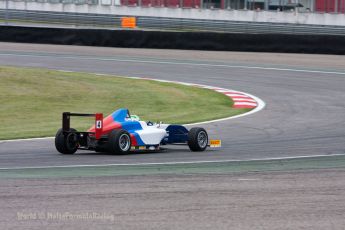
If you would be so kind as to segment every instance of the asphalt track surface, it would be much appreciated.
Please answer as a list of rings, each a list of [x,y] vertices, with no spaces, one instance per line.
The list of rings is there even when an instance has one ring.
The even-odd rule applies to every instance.
[[[260,162],[250,162],[243,164],[232,163],[202,164],[208,169],[203,171],[200,163],[193,167],[187,165],[169,166],[173,173],[167,174],[162,173],[163,166],[132,166],[127,175],[118,176],[103,176],[99,171],[113,170],[117,175],[121,175],[121,168],[126,166],[73,168],[69,170],[60,168],[0,170],[0,229],[240,229],[344,229],[345,222],[344,195],[344,156],[295,160],[274,161],[273,165]],[[155,78],[198,83],[244,91],[259,97],[267,103],[264,110],[246,117],[204,125],[214,137],[221,137],[224,148],[200,153],[192,153],[185,149],[172,149],[166,152],[120,156],[96,154],[91,152],[82,152],[71,156],[61,155],[56,152],[51,139],[8,142],[0,142],[0,168],[5,168],[59,165],[157,163],[170,162],[240,160],[322,155],[345,154],[344,114],[345,110],[345,57],[341,56],[247,53],[100,48],[0,43],[0,65],[43,67],[47,68]],[[93,213],[105,217],[84,219],[77,216]],[[8,173],[22,172],[22,176],[14,179],[7,178]],[[73,170],[87,170],[88,174],[80,177]],[[34,171],[43,172],[36,177],[28,177]],[[70,173],[71,177],[60,176],[62,172]],[[150,175],[149,170],[158,171]],[[250,170],[243,166],[252,165]]]
[[[223,148],[199,153],[190,152],[187,148],[173,148],[165,152],[119,156],[87,152],[79,152],[73,156],[59,155],[55,149],[52,139],[9,142],[0,142],[0,168],[72,165],[124,164],[179,162],[241,160],[320,155],[345,154],[345,56],[318,55],[215,52],[194,51],[158,50],[109,48],[0,43],[0,65],[39,67],[71,71],[80,71],[139,77],[146,77],[202,84],[227,88],[249,93],[259,97],[267,103],[265,109],[253,115],[231,120],[203,125],[209,132],[211,137],[222,139]]]
[[[167,175],[116,177],[78,178],[15,180],[0,180],[1,185],[0,216],[1,229],[117,229],[155,229],[159,230],[172,229],[207,229],[264,230],[268,229],[281,230],[293,230],[297,229],[310,230],[339,230],[344,229],[345,219],[345,189],[345,170],[334,170],[308,171],[244,174],[200,175]],[[75,218],[65,219],[63,215],[80,215],[86,213],[105,214],[103,219],[82,219]],[[34,218],[29,218],[30,213]]]

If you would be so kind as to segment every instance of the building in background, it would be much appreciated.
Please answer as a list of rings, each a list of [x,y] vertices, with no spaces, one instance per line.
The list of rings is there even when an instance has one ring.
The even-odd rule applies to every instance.
[[[252,11],[264,11],[279,12],[283,11],[298,12],[303,12],[310,13],[308,12],[326,13],[345,14],[345,0],[0,0],[0,2],[17,2],[19,6],[22,1],[26,5],[34,2],[41,3],[71,5],[79,5],[123,6],[137,7],[150,8],[165,8],[202,9],[218,10],[221,9],[227,10]],[[46,8],[50,10],[50,7]]]
[[[255,10],[288,11],[293,11],[297,9],[300,12],[312,12],[335,13],[345,13],[345,0],[120,0],[119,4],[129,6],[155,7],[198,8],[216,9],[239,10]],[[81,2],[86,0],[74,0],[81,4]],[[51,1],[62,1],[60,0],[48,0]],[[70,0],[62,0],[65,1],[72,1]],[[98,1],[96,0],[88,0],[91,1]]]

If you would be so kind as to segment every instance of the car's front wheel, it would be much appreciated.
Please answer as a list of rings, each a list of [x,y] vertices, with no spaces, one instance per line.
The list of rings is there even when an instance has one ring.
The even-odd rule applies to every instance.
[[[111,131],[108,137],[108,150],[110,153],[119,154],[126,154],[130,152],[131,146],[131,140],[130,135],[127,131],[120,129],[119,130],[115,130]]]
[[[208,142],[208,135],[205,129],[199,127],[195,127],[191,129],[188,134],[188,145],[191,151],[203,151],[207,148]]]

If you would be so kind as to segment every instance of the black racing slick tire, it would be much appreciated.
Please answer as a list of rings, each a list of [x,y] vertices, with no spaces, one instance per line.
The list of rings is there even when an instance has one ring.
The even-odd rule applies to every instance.
[[[71,133],[64,135],[62,129],[59,129],[56,134],[55,139],[55,146],[58,152],[62,153],[63,154],[73,154],[77,151],[78,147],[78,143],[76,135],[74,132],[76,132],[76,130],[72,128],[70,129]]]
[[[131,146],[131,139],[130,134],[126,131],[122,129],[117,129],[119,130],[115,130],[111,131],[108,137],[108,150],[110,153],[117,154],[127,154],[130,152]]]
[[[191,129],[188,134],[188,145],[191,151],[203,151],[207,148],[208,142],[208,135],[205,129],[199,127],[195,127]]]

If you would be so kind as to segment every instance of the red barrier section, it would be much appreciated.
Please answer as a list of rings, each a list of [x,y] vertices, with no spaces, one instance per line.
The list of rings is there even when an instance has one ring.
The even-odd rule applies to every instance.
[[[163,0],[142,0],[141,4],[143,5],[141,6],[154,7],[165,7],[167,3],[167,1]]]
[[[141,0],[141,6],[148,7],[166,7],[177,8],[181,7],[188,8],[200,8],[201,4],[201,0]],[[140,0],[121,0],[121,5],[128,6],[140,6],[139,1]],[[224,9],[225,5],[225,0],[218,0],[220,1],[216,4],[215,8],[220,8]]]
[[[141,3],[142,6],[151,6],[152,5],[151,0],[142,0]]]
[[[202,1],[198,0],[183,0],[183,4],[182,7],[187,8],[200,8],[200,4],[201,6],[200,2]]]
[[[177,8],[180,7],[180,0],[167,0],[166,2],[166,6],[169,7]]]
[[[165,1],[163,0],[151,0],[152,4],[152,6],[163,7],[165,6]]]
[[[166,7],[177,8],[181,7],[186,8],[200,8],[201,4],[201,0],[142,0],[141,2],[141,6],[148,7]],[[338,0],[338,11],[336,12],[336,8],[337,0],[316,0],[315,3],[315,10],[318,12],[335,13],[345,13],[345,0]],[[139,6],[139,0],[121,0],[121,5],[130,6]],[[213,7],[215,8],[219,8],[224,9],[225,7],[225,0],[219,0],[219,1],[215,3]],[[259,7],[253,6],[253,9],[257,8],[261,8]],[[182,6],[179,5],[182,4]]]
[[[345,0],[338,0],[338,12],[341,13],[345,13]]]
[[[138,6],[139,4],[138,0],[121,0],[121,5],[130,6]]]
[[[316,11],[321,12],[335,12],[335,0],[316,0],[316,8],[315,6]]]

